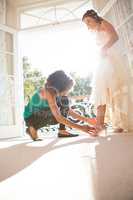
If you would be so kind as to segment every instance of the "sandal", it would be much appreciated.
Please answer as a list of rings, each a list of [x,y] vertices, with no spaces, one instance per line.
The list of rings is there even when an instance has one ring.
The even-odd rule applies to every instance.
[[[80,135],[78,134],[68,134],[70,135],[62,134],[58,133],[58,137],[62,138],[69,137],[75,137]]]

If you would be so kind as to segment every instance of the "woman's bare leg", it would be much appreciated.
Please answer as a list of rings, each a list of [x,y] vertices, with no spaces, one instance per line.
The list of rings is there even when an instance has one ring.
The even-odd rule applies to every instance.
[[[101,131],[104,127],[104,122],[106,109],[106,105],[100,105],[97,109],[97,118],[96,131],[97,133]],[[116,128],[115,127],[113,132],[116,133],[114,132],[118,133],[122,133],[124,130],[120,127]]]
[[[99,107],[98,105],[97,112],[96,122],[97,120],[96,125],[96,131],[97,133],[101,131],[104,127],[104,122],[106,109],[106,105],[100,105]]]
[[[37,131],[33,126],[29,126],[27,130],[27,132],[29,135],[34,141],[39,140],[38,136]]]

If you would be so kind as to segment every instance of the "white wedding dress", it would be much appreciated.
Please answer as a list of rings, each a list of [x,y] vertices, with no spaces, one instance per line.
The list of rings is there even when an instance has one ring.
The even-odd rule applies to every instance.
[[[123,60],[122,62],[121,56],[118,50],[117,45],[117,41],[108,51],[106,56],[101,55],[99,51],[99,63],[94,73],[93,80],[93,87],[91,100],[94,104],[96,108],[100,105],[106,105],[107,110],[106,111],[105,121],[106,123],[111,122],[114,129],[115,128],[122,128],[127,131],[133,131],[133,113],[129,113],[133,109],[129,107],[133,107],[133,103],[131,99],[131,92],[130,88],[132,83],[130,83],[130,71],[126,63],[125,65]],[[98,33],[97,34],[97,39],[99,48],[100,48],[105,45],[108,39],[107,34],[108,33],[102,32]]]

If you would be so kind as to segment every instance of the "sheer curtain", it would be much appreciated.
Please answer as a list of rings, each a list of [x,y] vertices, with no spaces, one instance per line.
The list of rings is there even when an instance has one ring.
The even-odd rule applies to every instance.
[[[131,45],[133,37],[133,1],[131,0],[117,0],[117,1],[114,5],[113,7],[115,16],[116,26],[122,37],[127,54],[128,54],[131,49]]]

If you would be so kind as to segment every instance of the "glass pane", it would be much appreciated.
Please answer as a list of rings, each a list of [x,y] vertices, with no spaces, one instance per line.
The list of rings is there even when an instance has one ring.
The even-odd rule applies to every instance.
[[[117,44],[118,44],[119,48],[119,50],[120,50],[122,54],[126,54],[126,53],[128,50],[127,39],[125,31],[125,27],[124,29],[122,28],[118,30],[119,40]]]
[[[0,90],[0,125],[11,125],[15,124],[15,111],[14,102],[15,98],[14,89],[14,79],[12,75],[13,75],[13,56],[4,54],[0,54]],[[6,75],[9,74],[10,74],[10,76]]]
[[[6,54],[5,57],[5,64],[6,70],[8,75],[14,75],[14,61],[13,63],[14,56],[12,55]]]
[[[99,0],[101,1],[97,0],[96,2],[96,6],[99,11],[100,11],[105,7],[108,2],[108,0]]]
[[[133,16],[129,21],[119,28],[118,33],[119,33],[119,37],[120,49],[121,49],[127,53],[125,54],[129,54],[130,56],[130,53],[133,58]]]
[[[4,24],[5,14],[5,0],[0,0],[0,23],[3,24]]]
[[[4,50],[4,32],[0,30],[0,52]]]
[[[0,74],[2,74],[6,72],[5,67],[5,63],[4,65],[5,61],[3,54],[0,53]]]
[[[133,17],[131,17],[124,26],[123,29],[125,28],[125,32],[126,32],[128,38],[128,42],[129,48],[133,48]]]
[[[114,7],[113,6],[105,16],[105,20],[106,19],[112,23],[115,27],[118,25],[118,21],[116,19]]]
[[[7,51],[11,53],[13,53],[14,50],[13,45],[13,35],[11,34],[0,30],[0,52],[6,51],[7,53]]]
[[[117,0],[117,4],[116,2],[115,7],[116,5],[119,10],[119,14],[120,14],[122,19],[124,20],[126,18],[131,14],[132,14],[133,8],[133,1],[131,0],[125,0],[127,1],[123,0]]]
[[[0,53],[0,74],[13,75],[14,75],[14,64],[13,59],[14,61],[14,56],[12,55]]]
[[[0,84],[1,82],[0,87],[0,126],[2,125],[6,126],[4,125],[15,125],[15,94],[14,82],[14,78],[10,76],[4,76],[4,75],[2,76],[1,74],[0,79]]]
[[[9,33],[5,33],[5,50],[9,52],[13,53],[13,35]]]
[[[106,15],[105,17],[112,22],[115,27],[119,26],[124,20],[128,18],[128,16],[132,14],[133,10],[133,1],[131,0],[117,0],[116,2]]]

